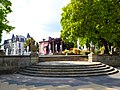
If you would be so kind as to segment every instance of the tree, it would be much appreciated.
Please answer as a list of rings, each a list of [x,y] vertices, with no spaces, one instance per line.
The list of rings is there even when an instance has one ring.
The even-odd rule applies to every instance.
[[[36,43],[36,41],[32,38],[28,38],[25,43],[24,46],[27,50],[27,45],[29,47],[29,51],[34,52],[38,51],[38,43]]]
[[[7,14],[11,13],[12,12],[11,7],[12,3],[8,0],[0,0],[0,43],[2,39],[2,34],[4,30],[9,33],[10,31],[14,29],[15,28],[9,25],[9,21],[7,19]]]
[[[78,38],[87,38],[86,40],[93,43],[94,44],[99,43],[99,45],[103,45],[105,48],[105,49],[104,53],[107,54],[109,53],[109,49],[108,46],[112,44],[117,46],[120,41],[120,0],[71,0],[71,2],[66,6],[61,10],[63,10],[61,22],[62,27],[61,34],[61,38],[64,40],[74,41]]]

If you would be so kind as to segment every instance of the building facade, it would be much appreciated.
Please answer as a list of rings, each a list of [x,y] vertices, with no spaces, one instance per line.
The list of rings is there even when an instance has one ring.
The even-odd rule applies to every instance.
[[[74,46],[69,45],[71,44],[69,43],[64,43],[61,38],[55,38],[49,37],[48,40],[44,40],[44,38],[42,42],[41,40],[39,43],[39,54],[42,55],[52,54],[57,53],[62,53],[62,51],[66,50],[64,49],[68,49],[68,50]]]
[[[16,35],[16,36],[13,34],[11,39],[4,40],[4,50],[6,55],[27,55],[27,51],[25,50],[24,45],[25,44],[28,37],[30,37],[30,35],[27,35],[27,38],[23,37],[25,36],[20,35]]]
[[[20,35],[16,35],[16,37],[13,37],[12,39],[12,43],[11,47],[12,45],[11,49],[12,47],[11,54],[14,55],[24,55],[24,46],[26,39],[25,37]]]

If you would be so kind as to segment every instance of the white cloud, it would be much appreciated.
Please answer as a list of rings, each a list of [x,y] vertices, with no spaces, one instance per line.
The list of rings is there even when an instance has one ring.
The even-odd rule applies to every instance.
[[[15,30],[13,30],[10,34],[6,34],[4,31],[3,36],[3,40],[7,39],[11,37],[13,33],[18,35],[22,35],[26,36],[27,33],[31,33],[29,34],[38,41],[42,40],[42,38],[45,38],[51,36],[49,35],[54,36],[55,36],[55,35],[59,37],[60,31],[59,33],[60,29],[61,28],[57,28],[57,26],[54,26],[56,27],[56,31],[52,32],[54,31],[50,28],[47,27],[51,25],[52,25],[51,28],[53,25],[53,30],[54,28],[53,24],[54,25],[58,25],[59,26],[60,24],[60,20],[61,8],[66,5],[66,4],[70,2],[70,0],[11,0],[12,4],[13,4],[12,7],[13,12],[9,15],[8,16],[9,21],[11,22],[10,24],[16,27]]]

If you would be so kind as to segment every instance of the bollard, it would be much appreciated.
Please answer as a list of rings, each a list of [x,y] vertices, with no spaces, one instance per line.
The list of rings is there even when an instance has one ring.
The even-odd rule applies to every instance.
[[[93,55],[92,57],[93,52],[92,51],[89,55],[88,53],[88,62],[91,62],[89,63],[93,62]]]

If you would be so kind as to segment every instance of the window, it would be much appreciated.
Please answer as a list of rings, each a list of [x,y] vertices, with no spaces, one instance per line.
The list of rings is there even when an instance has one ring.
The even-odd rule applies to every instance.
[[[21,54],[21,49],[19,49],[19,54]]]
[[[16,53],[17,55],[17,51],[16,49]]]
[[[19,43],[19,49],[21,47],[21,43]]]
[[[21,38],[21,42],[24,42],[24,38]]]

